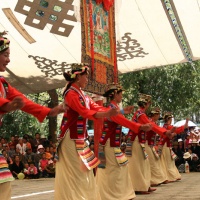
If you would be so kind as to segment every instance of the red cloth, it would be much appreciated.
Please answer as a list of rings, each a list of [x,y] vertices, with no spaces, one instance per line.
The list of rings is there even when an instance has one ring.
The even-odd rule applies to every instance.
[[[37,173],[37,169],[34,165],[33,169],[32,167],[29,167],[27,173],[28,175],[32,174],[36,175],[38,172]]]
[[[104,131],[106,132],[106,136],[102,139],[101,144],[104,145],[109,137],[110,139],[110,145],[111,147],[115,147],[120,146],[120,138],[118,138],[119,136],[118,137],[119,132],[116,130],[118,125],[120,125],[120,136],[121,134],[121,126],[127,127],[128,128],[134,132],[137,133],[139,132],[139,129],[140,127],[142,125],[133,121],[131,121],[125,118],[124,115],[120,114],[113,116],[109,119],[107,121],[105,118],[107,126],[109,127],[104,127]],[[115,101],[111,101],[111,104],[115,106],[117,108],[119,108]],[[111,107],[110,105],[109,107]]]
[[[66,94],[65,98],[65,102],[68,106],[69,108],[66,115],[67,119],[67,121],[65,125],[62,130],[61,136],[60,137],[62,138],[64,136],[65,132],[69,127],[70,131],[70,138],[73,139],[82,139],[80,138],[78,138],[77,127],[77,126],[78,117],[81,116],[83,117],[82,127],[83,125],[83,140],[84,138],[84,134],[86,130],[86,119],[95,120],[97,119],[93,116],[98,112],[96,111],[106,111],[107,109],[95,103],[91,98],[87,97],[86,96],[86,100],[89,104],[89,108],[88,108],[84,105],[81,104],[80,97],[81,99],[80,94],[84,95],[80,89],[76,84],[72,84],[72,86],[78,91],[71,90]],[[80,137],[80,133],[79,136]]]
[[[172,140],[167,137],[164,137],[166,138],[162,138],[160,141],[160,144],[163,145],[164,145],[166,141],[167,144],[167,147],[171,147],[172,145]],[[175,131],[176,134],[179,134],[183,132],[185,128],[186,127],[183,126],[176,128]],[[163,127],[168,130],[171,130],[174,126],[168,124],[164,124]]]
[[[4,105],[5,103],[9,103],[11,101],[16,97],[21,97],[23,100],[25,104],[25,105],[21,110],[28,113],[32,115],[38,119],[38,121],[42,122],[48,114],[50,110],[51,109],[37,104],[26,98],[24,95],[14,88],[8,83],[7,82],[8,86],[8,90],[6,94],[6,98],[0,97],[0,107]],[[0,110],[0,114],[4,114],[6,113]],[[1,82],[1,78],[0,80]]]
[[[152,131],[153,131],[162,136],[164,136],[164,134],[166,131],[166,129],[162,127],[159,127],[157,124],[150,120],[149,119],[145,113],[142,114],[138,117],[138,121],[137,122],[141,124],[145,124],[150,123],[152,126]],[[142,110],[144,109],[139,109]]]
[[[39,164],[40,168],[41,166],[42,172],[48,164],[48,160],[46,159],[42,159],[38,162],[40,162]]]

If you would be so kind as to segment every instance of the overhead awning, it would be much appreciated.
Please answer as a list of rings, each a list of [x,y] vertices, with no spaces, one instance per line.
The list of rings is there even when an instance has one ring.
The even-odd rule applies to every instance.
[[[44,4],[42,8],[39,0],[1,0],[0,7],[0,31],[8,30],[8,37],[11,41],[11,63],[9,64],[7,72],[3,74],[8,80],[14,86],[24,93],[36,93],[56,88],[62,87],[66,84],[61,72],[67,69],[67,64],[77,62],[81,62],[81,23],[75,18],[74,11],[78,7],[77,1],[67,0],[50,0],[42,1]],[[200,17],[199,0],[176,0],[172,1],[158,0],[115,0],[115,11],[117,42],[117,62],[119,73],[126,73],[151,68],[197,60],[200,58]],[[43,11],[46,1],[59,15],[55,15],[48,10]],[[170,8],[167,6],[170,1]]]

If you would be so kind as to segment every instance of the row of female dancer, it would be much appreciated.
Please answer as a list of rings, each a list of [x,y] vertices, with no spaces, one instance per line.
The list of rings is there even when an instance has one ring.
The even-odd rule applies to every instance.
[[[141,94],[138,102],[139,108],[134,115],[132,120],[125,119],[124,115],[132,112],[133,107],[129,106],[120,110],[118,105],[122,100],[122,94],[123,90],[121,86],[117,84],[112,84],[109,89],[103,95],[111,100],[107,107],[103,107],[98,105],[89,97],[85,95],[83,91],[88,82],[89,66],[85,64],[74,64],[71,71],[64,73],[64,76],[68,83],[64,92],[64,102],[67,108],[63,110],[63,104],[52,109],[39,105],[29,100],[22,94],[14,88],[2,77],[0,77],[0,115],[19,109],[33,115],[41,122],[48,116],[55,116],[61,112],[65,112],[66,121],[62,126],[62,131],[59,140],[59,144],[57,150],[58,156],[58,160],[56,164],[55,195],[55,200],[128,200],[134,198],[136,192],[143,194],[148,194],[155,190],[150,186],[180,179],[180,175],[175,170],[175,164],[167,157],[172,155],[171,152],[170,140],[175,132],[179,134],[187,125],[187,121],[185,126],[175,130],[170,124],[171,115],[167,115],[165,127],[159,127],[155,123],[160,115],[160,111],[156,109],[152,111],[152,115],[149,119],[144,111],[151,105],[151,96],[147,95]],[[102,150],[101,155],[101,159],[98,159],[90,149],[85,141],[87,137],[87,119],[95,120],[101,118],[105,119],[101,138],[99,142]],[[10,182],[13,178],[4,157],[0,153],[0,191],[2,200],[7,200],[11,199],[11,189]],[[10,47],[10,40],[2,36],[0,38],[0,71],[4,72],[10,60]],[[126,155],[120,151],[121,125],[130,129],[127,140],[127,144]],[[156,152],[153,147],[153,138],[157,132],[162,138],[164,148],[161,157],[156,157]],[[96,177],[94,177],[93,169],[100,165],[102,167],[97,169]]]
[[[151,95],[140,94],[138,102],[139,109],[134,114],[132,120],[128,120],[124,115],[132,112],[133,106],[126,107],[120,110],[119,105],[122,99],[123,88],[118,84],[111,84],[103,96],[108,98],[109,102],[106,108],[98,105],[90,98],[84,94],[82,90],[87,85],[89,69],[86,64],[74,64],[71,71],[63,74],[68,83],[64,93],[64,97],[65,103],[68,107],[65,122],[62,127],[62,132],[59,138],[60,142],[58,146],[58,161],[56,165],[55,192],[55,199],[76,200],[84,199],[89,200],[127,200],[134,199],[136,193],[143,194],[149,194],[156,190],[150,186],[156,186],[160,184],[180,180],[181,177],[174,163],[171,147],[171,140],[174,134],[183,132],[187,125],[187,119],[185,126],[175,129],[171,124],[172,117],[171,113],[167,113],[164,117],[165,123],[164,127],[159,127],[156,123],[160,116],[160,109],[156,108],[152,109],[150,119],[145,113],[151,103]],[[101,137],[99,141],[99,158],[95,157],[93,152],[90,150],[85,141],[87,136],[86,131],[87,119],[93,120],[100,117],[100,113],[113,109],[117,110],[117,114],[104,116],[104,124]],[[130,129],[127,139],[127,143],[126,154],[120,151],[120,146],[121,130],[122,126],[126,127]],[[156,134],[160,134],[163,148],[160,157],[154,147]],[[96,173],[94,178],[93,169],[99,166]]]

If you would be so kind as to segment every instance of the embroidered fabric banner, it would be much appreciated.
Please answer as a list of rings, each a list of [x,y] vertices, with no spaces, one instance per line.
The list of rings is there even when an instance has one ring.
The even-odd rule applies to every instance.
[[[107,11],[102,3],[98,4],[95,0],[81,0],[81,14],[82,20],[81,18],[82,28],[82,62],[91,63],[91,77],[88,84],[86,90],[90,92],[102,95],[105,91],[106,85],[113,82],[117,82],[117,78],[118,76],[117,72],[116,53],[115,27],[114,14],[114,6],[110,7],[109,11]]]

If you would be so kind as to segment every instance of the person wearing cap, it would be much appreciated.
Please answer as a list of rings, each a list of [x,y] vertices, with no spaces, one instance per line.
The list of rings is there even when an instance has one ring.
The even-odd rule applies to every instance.
[[[30,164],[30,162],[34,162],[35,164],[35,153],[33,153],[31,148],[26,148],[26,152],[23,158],[23,163],[27,163]]]
[[[199,143],[198,139],[195,138],[197,137],[193,137],[193,138],[189,140],[189,145],[190,143],[192,152],[198,155],[199,158],[200,156],[200,146],[198,145]]]
[[[2,121],[3,115],[10,112],[14,111],[19,110],[19,109],[32,115],[38,119],[41,123],[45,118],[47,116],[55,116],[60,113],[64,112],[63,105],[62,106],[60,105],[52,109],[40,105],[33,102],[28,99],[20,92],[13,87],[7,82],[3,76],[0,76],[0,121]],[[11,190],[10,181],[14,180],[14,179],[2,154],[0,154],[0,189],[1,199],[5,199],[7,200],[11,199]],[[10,60],[10,42],[8,38],[7,38],[3,36],[7,33],[6,32],[0,33],[0,72],[5,72],[8,64],[9,64]]]
[[[176,154],[177,158],[175,160],[175,164],[177,168],[182,164],[184,163],[183,154],[185,153],[179,148],[178,143],[177,141],[174,141],[172,145],[172,151]]]
[[[178,138],[178,146],[179,150],[182,150],[180,151],[185,152],[184,147],[183,139],[182,138]]]
[[[148,143],[149,144],[145,146],[146,151],[148,155],[150,166],[151,175],[151,179],[150,182],[152,187],[155,186],[157,186],[162,183],[166,184],[167,182],[167,177],[165,173],[163,172],[159,155],[155,148],[156,144],[156,139],[157,133],[151,130],[146,133],[146,138]],[[149,118],[152,122],[156,123],[159,120],[161,112],[160,108],[158,107],[152,107],[149,114]]]
[[[120,145],[121,141],[120,140],[122,136],[122,126],[126,127],[137,133],[142,130],[146,131],[151,129],[151,125],[149,124],[142,125],[138,123],[132,121],[125,118],[123,114],[130,114],[133,108],[132,106],[127,106],[129,107],[124,108],[125,113],[116,115],[109,118],[104,118],[104,126],[101,137],[100,141],[101,149],[105,149],[100,154],[105,153],[105,158],[102,160],[106,160],[106,163],[99,165],[102,167],[97,169],[97,183],[100,193],[102,200],[108,200],[113,199],[122,200],[126,199],[127,200],[135,198],[135,193],[133,189],[130,176],[128,172],[128,160],[126,156],[120,149]],[[109,102],[108,105],[109,108],[118,108],[119,110],[119,105],[122,101],[123,96],[122,91],[123,93],[123,88],[118,84],[113,83],[109,85],[107,90],[103,96],[106,97]]]
[[[167,176],[167,180],[170,182],[173,182],[181,179],[181,176],[175,164],[175,160],[177,157],[173,151],[172,148],[172,142],[173,142],[172,138],[170,138],[162,137],[160,141],[160,147],[162,148],[161,155],[161,160],[162,166],[164,171]],[[171,112],[165,112],[163,118],[164,119],[164,123],[163,127],[168,130],[172,130],[175,128],[171,125],[173,116]],[[188,119],[186,119],[185,125],[182,126],[177,128],[173,131],[176,135],[177,134],[183,133],[186,128],[188,128]]]
[[[190,171],[193,172],[200,172],[200,161],[198,155],[194,153],[192,153],[191,156],[191,163],[189,164],[190,168]]]
[[[58,139],[59,142],[57,150],[58,160],[56,163],[55,192],[55,199],[58,200],[73,200],[71,199],[77,200],[81,199],[94,200],[98,200],[100,197],[97,188],[96,183],[94,178],[93,169],[97,167],[99,163],[98,159],[90,149],[88,145],[85,141],[87,137],[87,123],[88,119],[92,120],[96,120],[98,118],[110,117],[117,114],[121,111],[115,108],[109,109],[98,105],[88,96],[82,91],[86,86],[88,82],[89,69],[89,65],[85,63],[75,63],[71,65],[71,71],[65,72],[63,74],[68,84],[67,84],[63,94],[64,98],[64,101],[68,108],[67,113],[64,114],[63,120],[61,124],[61,133]]]
[[[127,143],[128,149],[126,149],[126,154],[128,157],[129,163],[128,167],[132,182],[133,188],[135,190],[136,194],[150,194],[150,192],[152,192],[156,190],[156,189],[150,187],[151,175],[150,166],[148,156],[147,152],[146,154],[145,146],[149,144],[147,144],[146,136],[146,132],[144,131],[140,131],[139,134],[136,133],[130,130],[129,130]],[[171,131],[168,131],[164,128],[160,127],[155,123],[150,120],[149,119],[145,112],[149,107],[151,104],[151,96],[149,95],[144,94],[140,93],[138,103],[139,109],[135,112],[133,116],[132,121],[137,122],[141,124],[151,123],[152,127],[152,131],[153,131],[162,136],[172,137],[171,136]]]

